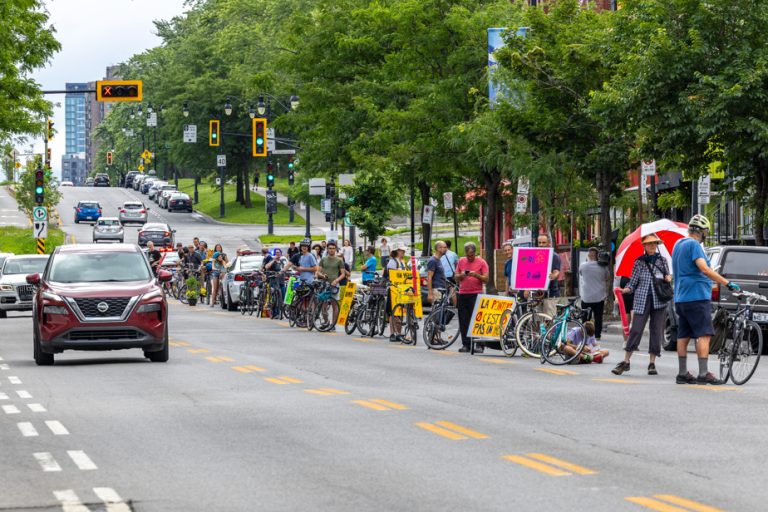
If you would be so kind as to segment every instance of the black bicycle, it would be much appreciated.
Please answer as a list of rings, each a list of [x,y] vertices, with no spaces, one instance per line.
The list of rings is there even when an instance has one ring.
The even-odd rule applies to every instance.
[[[448,289],[437,289],[436,291],[441,293],[441,297],[433,303],[431,312],[425,321],[422,336],[427,347],[431,349],[442,350],[451,346],[458,338],[460,334],[460,328],[458,320],[458,312],[457,308],[452,302],[455,295],[455,286],[448,282]]]
[[[377,276],[369,285],[368,292],[364,297],[357,313],[356,326],[362,335],[373,337],[378,334],[383,335],[385,331],[387,321],[386,310],[386,298],[389,288],[389,282]]]
[[[724,382],[730,378],[735,385],[743,385],[752,377],[758,365],[761,356],[763,343],[762,334],[760,326],[752,320],[754,305],[759,302],[768,302],[768,298],[762,295],[746,291],[733,293],[739,302],[746,299],[746,303],[742,306],[740,302],[737,313],[729,315],[728,325],[732,326],[732,337],[726,338],[718,353],[720,368],[720,379]]]

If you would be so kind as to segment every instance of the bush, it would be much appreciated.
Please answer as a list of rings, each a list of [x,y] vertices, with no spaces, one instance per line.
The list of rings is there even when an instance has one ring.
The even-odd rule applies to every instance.
[[[190,276],[190,277],[186,279],[185,283],[187,287],[186,293],[187,299],[197,299],[199,296],[200,284],[198,280],[194,276]]]

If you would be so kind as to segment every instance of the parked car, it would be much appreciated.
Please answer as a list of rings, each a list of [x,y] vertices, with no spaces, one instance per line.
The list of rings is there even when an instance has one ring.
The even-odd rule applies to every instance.
[[[144,205],[141,201],[125,201],[121,207],[118,207],[119,213],[118,217],[121,223],[124,225],[131,223],[145,224],[148,220],[148,214],[149,208]]]
[[[94,178],[90,177],[88,177],[85,182],[85,186],[90,187],[94,186]]]
[[[2,269],[4,261],[9,257],[15,255],[12,253],[0,252],[0,276],[2,273]]]
[[[171,193],[176,191],[175,185],[166,184],[160,187],[157,192],[155,196],[155,202],[162,208],[167,208],[167,200]]]
[[[100,204],[96,201],[89,201],[85,200],[77,202],[79,203],[74,208],[75,212],[74,219],[75,224],[82,222],[95,222],[102,216],[102,209]]]
[[[167,182],[160,180],[155,180],[149,188],[147,194],[149,199],[153,200],[153,201],[157,202],[157,195],[161,190],[163,186],[167,185]]]
[[[143,194],[147,194],[149,190],[152,185],[157,179],[154,177],[148,176],[141,182],[140,191]]]
[[[49,255],[12,255],[5,258],[0,271],[0,318],[7,318],[7,311],[32,311],[33,287],[26,282],[26,275],[43,271],[49,259]]]
[[[120,220],[116,217],[101,217],[94,225],[92,238],[93,244],[102,241],[115,241],[123,243],[124,239],[124,230]]]
[[[253,271],[261,269],[263,258],[261,254],[252,253],[254,254],[244,254],[237,257],[232,261],[226,275],[225,284],[222,288],[221,304],[229,310],[233,311],[237,309],[239,301],[240,289],[245,279],[244,275]]]
[[[174,244],[174,236],[175,230],[172,230],[166,223],[146,223],[138,233],[138,244],[143,247],[147,244],[148,241],[152,241],[157,248],[168,247],[173,248]]]
[[[739,284],[743,290],[765,295],[768,288],[768,247],[738,246],[716,246],[704,249],[706,256],[710,259],[711,265],[722,276]],[[724,307],[728,312],[735,313],[738,307],[738,301],[728,289],[719,285],[713,285],[711,298],[713,310],[718,307]],[[674,303],[670,302],[667,312],[665,331],[664,349],[671,351],[676,349],[677,335],[677,317],[674,307]],[[758,303],[753,308],[753,320],[762,327],[764,339],[768,334],[768,304]]]
[[[97,173],[94,179],[94,187],[110,187],[110,179],[108,174],[104,173]]]
[[[129,171],[125,176],[124,180],[124,184],[125,188],[132,188],[133,186],[133,181],[136,176],[140,174],[139,173],[138,171]]]
[[[160,267],[166,269],[170,271],[175,272],[176,266],[180,259],[177,252],[173,250],[169,250],[162,253],[162,258],[160,263]]]
[[[154,362],[166,362],[169,357],[168,338],[167,301],[159,283],[169,280],[172,276],[168,271],[160,270],[155,280],[147,260],[136,245],[122,244],[103,246],[87,245],[62,245],[55,249],[44,272],[36,272],[26,276],[27,284],[35,286],[33,322],[33,356],[37,365],[53,365],[54,354],[69,350],[107,350],[141,348],[145,356]]]
[[[59,187],[73,187],[74,185],[72,181],[61,181],[59,185]]]
[[[133,177],[133,186],[134,190],[139,191],[142,184],[144,180],[147,176],[143,174],[140,174]]]
[[[193,211],[193,207],[192,202],[190,196],[184,193],[178,192],[174,192],[169,196],[167,208],[169,212],[180,210],[185,211],[192,213]]]

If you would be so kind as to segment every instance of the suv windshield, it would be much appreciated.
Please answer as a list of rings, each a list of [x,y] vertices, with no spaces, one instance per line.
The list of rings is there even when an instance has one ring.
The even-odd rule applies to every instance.
[[[8,258],[3,265],[2,271],[2,275],[23,274],[43,273],[47,262],[47,258]]]
[[[748,251],[729,250],[724,256],[723,267],[724,277],[731,278],[737,278],[756,280],[764,280],[768,275],[768,258],[765,257],[765,253]]]
[[[96,253],[79,253],[57,254],[53,259],[48,275],[48,281],[63,283],[86,282],[114,282],[147,281],[151,277],[149,268],[146,259],[141,253],[133,252],[98,252]]]

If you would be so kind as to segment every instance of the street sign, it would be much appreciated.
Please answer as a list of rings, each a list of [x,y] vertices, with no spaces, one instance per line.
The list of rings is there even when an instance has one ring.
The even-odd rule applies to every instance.
[[[35,221],[33,224],[33,237],[38,238],[47,238],[48,231],[47,230],[47,220],[42,220],[40,221]]]
[[[326,213],[331,213],[331,209],[332,203],[331,199],[322,198],[321,201],[321,212]]]
[[[698,204],[710,204],[711,180],[709,175],[701,177],[698,181]]]
[[[348,215],[344,217],[344,222],[345,226],[349,227],[353,227],[353,225]]]
[[[528,194],[518,194],[517,196],[515,210],[516,213],[525,213],[527,210],[528,198]]]
[[[265,205],[267,214],[275,214],[278,212],[277,191],[273,190],[266,190],[266,203]]]
[[[267,128],[267,136],[268,140],[270,139],[274,139],[275,137],[275,128],[273,127],[271,128]]]
[[[345,174],[340,174],[338,177],[340,187],[341,186],[349,186],[354,185],[354,177],[355,175],[351,173],[343,173]]]
[[[197,143],[197,125],[184,125],[183,138],[183,143]]]
[[[21,162],[18,162],[18,160],[15,164],[16,169],[20,169],[22,166]]]
[[[292,155],[296,154],[296,150],[294,149],[275,149],[270,152],[275,155]],[[268,138],[268,144],[271,139]]]
[[[147,127],[157,127],[157,114],[156,112],[152,112],[147,115]]]
[[[276,143],[274,139],[268,136],[267,139],[267,148],[268,152],[273,153],[276,149]]]
[[[309,180],[309,194],[312,195],[325,196],[326,192],[326,180],[323,178],[313,178]]]
[[[215,180],[215,184],[216,186],[220,186],[221,184],[221,179],[220,177],[216,177]]]
[[[431,205],[424,205],[422,215],[422,224],[432,224],[434,215],[433,216],[434,211],[434,207]]]
[[[520,177],[518,181],[517,193],[521,195],[525,195],[529,194],[530,188],[530,183],[528,177]]]
[[[226,167],[226,155],[222,154],[218,155],[217,156],[217,167]]]
[[[144,165],[139,164],[141,165],[138,166],[138,170],[141,172],[143,172],[145,169]]]
[[[140,155],[145,161],[152,158],[152,154],[149,150],[145,149]]]
[[[41,206],[37,206],[33,208],[33,220],[36,221],[46,221],[47,219],[47,209]]]
[[[452,209],[453,207],[453,199],[452,192],[446,192],[444,193],[443,194],[443,198],[444,208],[447,209]]]
[[[654,159],[650,161],[641,161],[641,170],[643,176],[656,176],[656,163]]]

